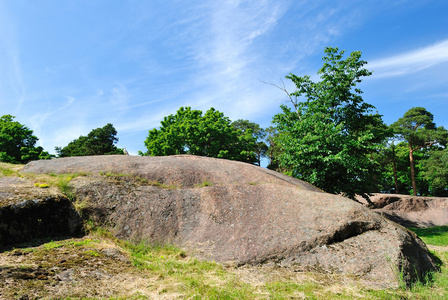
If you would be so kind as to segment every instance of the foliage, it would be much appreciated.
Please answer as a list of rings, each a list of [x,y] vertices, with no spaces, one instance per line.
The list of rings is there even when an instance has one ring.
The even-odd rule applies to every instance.
[[[286,172],[286,170],[280,168],[280,166],[279,162],[277,158],[279,156],[281,152],[281,148],[279,144],[277,143],[277,139],[279,134],[276,127],[272,126],[271,126],[266,129],[266,140],[268,144],[267,157],[268,155],[269,163],[267,167],[268,169],[275,170],[281,172]]]
[[[109,123],[101,128],[97,128],[92,130],[87,136],[81,136],[77,139],[74,140],[64,147],[56,147],[55,149],[59,157],[80,156],[96,155],[100,155],[123,154],[123,150],[116,147],[114,144],[118,142],[117,131],[111,123]]]
[[[241,130],[243,136],[244,134],[252,133],[253,138],[256,138],[256,145],[254,151],[256,155],[257,159],[256,164],[260,166],[262,157],[266,157],[266,154],[268,150],[268,146],[266,144],[264,140],[267,134],[265,129],[261,128],[259,124],[252,122],[248,120],[238,119],[230,124],[237,129]]]
[[[374,192],[399,193],[404,194],[412,194],[413,192],[411,181],[408,145],[404,141],[397,144],[392,143],[380,151],[374,154],[374,159],[377,163],[378,177],[376,184],[376,189],[371,191]],[[418,171],[416,175],[417,190],[420,195],[430,195],[430,182],[422,175],[425,173]],[[425,162],[432,153],[424,149],[414,151],[414,162],[417,170],[423,170]],[[394,169],[394,163],[395,165],[395,172]]]
[[[379,175],[376,184],[376,189],[371,192],[397,193],[413,195],[413,191],[410,168],[409,151],[408,143],[401,142],[396,145],[392,144],[375,154],[374,159],[377,163]],[[417,194],[424,196],[448,196],[448,167],[447,158],[448,160],[447,150],[439,147],[416,149],[413,154],[415,169],[415,178],[417,189]],[[395,162],[396,186],[394,180],[394,164]]]
[[[256,139],[250,129],[245,132],[232,126],[230,120],[222,113],[211,108],[203,116],[201,110],[193,110],[189,107],[181,107],[174,115],[170,115],[164,118],[159,129],[151,129],[144,145],[148,148],[146,153],[139,153],[143,155],[160,156],[183,154],[188,154],[229,159],[243,161],[250,163],[256,162]]]
[[[356,85],[361,82],[363,77],[371,75],[369,71],[363,68],[365,61],[361,60],[361,52],[357,51],[351,53],[347,58],[343,59],[345,51],[340,51],[336,48],[325,48],[324,66],[318,72],[321,76],[321,81],[313,82],[308,75],[301,77],[291,74],[285,78],[292,80],[296,86],[296,91],[289,95],[294,111],[285,105],[280,106],[283,112],[274,116],[273,122],[277,127],[278,133],[274,142],[282,148],[276,158],[281,168],[285,168],[290,175],[311,183],[328,192],[337,194],[341,193],[353,200],[357,193],[367,198],[371,179],[373,175],[371,170],[375,169],[375,163],[371,158],[371,154],[379,149],[381,140],[387,135],[380,115],[372,113],[374,106],[364,102],[361,96],[362,92]],[[306,98],[302,103],[298,100],[302,95]]]
[[[437,150],[432,152],[428,159],[422,162],[422,167],[423,171],[421,172],[423,176],[430,184],[430,190],[434,196],[448,196],[448,149],[445,148],[444,150]]]
[[[414,152],[418,150],[435,146],[440,146],[445,147],[448,139],[448,131],[441,126],[436,128],[434,121],[433,123],[434,116],[423,107],[413,107],[404,114],[404,116],[391,125],[397,135],[397,137],[405,141],[408,145],[410,167],[411,181],[413,189],[413,194],[417,195],[418,187],[417,189],[416,175],[417,171],[415,165],[414,156]]]
[[[40,146],[36,147],[35,145],[39,138],[33,135],[33,131],[13,119],[16,117],[9,115],[3,115],[0,119],[0,161],[9,163],[22,164],[34,160],[51,158],[51,155],[44,151]]]

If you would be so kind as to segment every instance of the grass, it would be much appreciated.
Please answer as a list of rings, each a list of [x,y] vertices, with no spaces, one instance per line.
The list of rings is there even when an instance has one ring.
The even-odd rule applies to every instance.
[[[5,163],[0,162],[0,178],[3,177],[19,177],[19,170],[24,166],[22,165],[17,165],[13,164]]]
[[[436,226],[438,227],[422,228],[409,228],[413,231],[427,244],[438,246],[448,246],[448,226]]]
[[[144,186],[155,186],[164,189],[177,189],[181,187],[173,184],[167,184],[157,181],[152,181],[137,175],[124,173],[108,172],[100,172],[99,175],[103,176],[109,179],[110,180],[114,180],[119,182],[126,181],[131,181]]]
[[[52,241],[50,242],[43,245],[43,246],[45,250],[50,250],[56,248],[62,247],[62,244],[57,242]]]
[[[208,180],[204,180],[203,182],[195,185],[195,187],[200,187],[213,186],[213,182],[212,182]]]
[[[339,275],[304,272],[296,272],[292,270],[273,266],[255,267],[239,267],[200,260],[186,250],[172,245],[161,245],[144,241],[134,242],[119,240],[103,227],[99,227],[89,224],[91,231],[89,235],[83,238],[53,241],[48,241],[40,246],[13,250],[1,254],[0,259],[20,258],[20,264],[11,263],[10,274],[20,274],[39,271],[50,276],[56,266],[57,272],[73,269],[75,278],[58,298],[65,299],[221,299],[407,299],[448,299],[448,251],[442,250],[435,252],[443,263],[442,272],[434,274],[433,280],[426,284],[417,283],[409,288],[403,288],[377,290],[364,287],[357,279]],[[16,285],[8,285],[6,293],[0,288],[7,295],[20,295],[25,291],[32,291],[41,297],[49,297],[47,286],[63,286],[64,282],[49,278],[45,281],[18,280]],[[127,261],[108,256],[103,249],[115,249],[126,257]],[[85,276],[93,272],[97,274],[107,274],[107,280],[99,278]],[[425,229],[421,237],[425,239],[431,230]],[[444,228],[434,228],[432,231],[445,233]],[[19,256],[11,255],[18,250],[26,254]]]
[[[338,275],[311,273],[299,273],[276,267],[242,267],[226,266],[213,262],[199,260],[184,250],[172,245],[156,245],[143,241],[136,243],[121,241],[112,237],[110,233],[101,228],[97,228],[96,234],[112,239],[123,249],[129,253],[133,265],[141,274],[145,274],[152,279],[143,294],[134,294],[144,299],[149,299],[148,294],[158,297],[190,299],[398,299],[448,299],[448,251],[440,251],[436,253],[443,263],[442,272],[434,274],[432,281],[426,284],[417,283],[408,288],[403,287],[395,289],[376,290],[367,288],[358,283],[355,278],[350,278]]]

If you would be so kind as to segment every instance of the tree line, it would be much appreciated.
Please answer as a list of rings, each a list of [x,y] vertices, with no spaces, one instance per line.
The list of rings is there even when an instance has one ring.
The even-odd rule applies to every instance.
[[[386,125],[374,106],[365,102],[362,97],[362,91],[356,86],[373,73],[363,67],[368,62],[361,60],[361,51],[355,51],[348,55],[336,48],[326,47],[323,66],[318,72],[320,81],[313,81],[309,75],[299,76],[290,73],[286,78],[295,84],[296,88],[291,94],[282,86],[276,86],[288,94],[289,104],[281,105],[281,112],[275,115],[270,128],[262,128],[254,122],[240,119],[233,122],[221,112],[211,108],[206,113],[183,106],[174,114],[164,117],[159,128],[150,130],[144,144],[147,152],[139,152],[140,155],[157,156],[187,154],[235,160],[260,165],[263,157],[269,161],[268,168],[284,173],[308,182],[330,193],[341,194],[354,200],[358,194],[369,200],[369,195],[374,192],[383,192],[419,195],[448,196],[448,130],[434,123],[434,116],[423,107],[413,107],[391,125]],[[34,144],[39,140],[29,128],[15,121],[13,116],[7,115],[0,118],[0,160],[4,162],[19,163],[55,157]],[[116,129],[110,123],[101,128],[94,129],[86,136],[81,136],[64,147],[55,147],[57,157],[97,155],[123,154],[123,150],[114,146],[118,141]]]

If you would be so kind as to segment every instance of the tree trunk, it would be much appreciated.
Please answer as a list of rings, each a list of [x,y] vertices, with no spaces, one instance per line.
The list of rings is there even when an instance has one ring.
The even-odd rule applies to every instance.
[[[411,175],[411,179],[413,190],[413,195],[416,196],[417,196],[417,189],[415,177],[415,167],[413,153],[414,149],[412,149],[412,146],[409,142],[409,155],[410,163]]]
[[[399,194],[398,186],[397,171],[395,155],[395,148],[393,144],[392,147],[392,157],[393,169],[393,173],[395,188],[395,193],[398,194]]]
[[[373,179],[372,177],[373,183],[372,191],[377,193],[380,192],[378,185],[378,182],[376,173],[374,171],[373,175]],[[370,157],[373,162],[374,160],[373,153],[370,153]]]

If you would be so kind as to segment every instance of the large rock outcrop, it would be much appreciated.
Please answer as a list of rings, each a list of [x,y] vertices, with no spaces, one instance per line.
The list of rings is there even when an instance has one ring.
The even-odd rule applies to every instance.
[[[79,215],[68,198],[53,189],[43,189],[35,186],[31,183],[24,179],[16,177],[4,177],[0,179],[0,247],[17,243],[25,242],[37,238],[43,238],[78,235],[82,233],[82,221]]]
[[[125,239],[144,239],[156,242],[177,244],[195,250],[200,257],[221,262],[232,262],[239,265],[246,264],[273,263],[303,270],[314,270],[360,276],[364,281],[382,286],[396,286],[400,271],[408,283],[437,268],[426,246],[415,234],[373,212],[362,205],[340,196],[328,194],[304,182],[255,166],[239,162],[191,156],[151,157],[111,156],[92,157],[76,157],[33,162],[24,167],[23,172],[42,173],[82,173],[90,175],[77,177],[72,182],[76,196],[86,207],[83,213],[109,227],[116,236]]]
[[[427,197],[393,194],[375,194],[371,199],[373,203],[372,208],[377,212],[382,214],[386,217],[404,226],[411,227],[417,227],[448,226],[448,198],[444,197]]]

